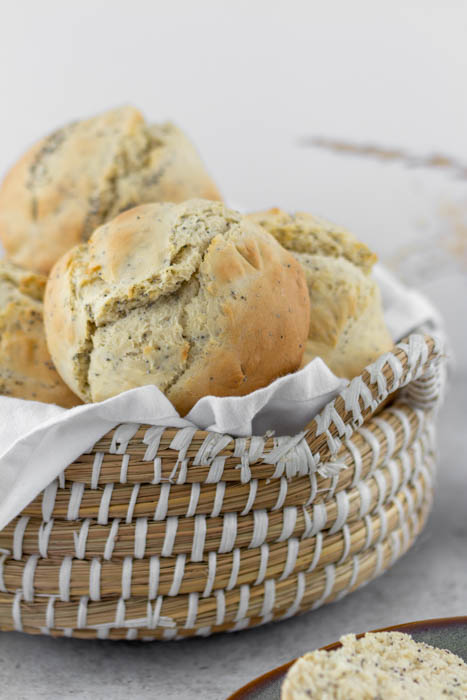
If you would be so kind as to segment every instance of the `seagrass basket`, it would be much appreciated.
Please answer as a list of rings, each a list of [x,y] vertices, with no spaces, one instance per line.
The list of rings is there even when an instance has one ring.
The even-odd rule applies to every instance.
[[[127,424],[117,427],[69,466],[0,533],[0,629],[86,638],[131,639],[172,639],[241,629],[297,614],[342,597],[382,573],[408,549],[425,524],[432,500],[435,464],[434,419],[443,381],[443,351],[440,342],[430,337],[415,333],[366,369],[299,434],[293,437],[261,436],[238,438],[186,428],[177,430]]]

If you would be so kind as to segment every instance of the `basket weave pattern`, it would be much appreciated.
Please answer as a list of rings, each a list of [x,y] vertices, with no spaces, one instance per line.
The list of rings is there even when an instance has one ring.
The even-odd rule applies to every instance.
[[[364,371],[297,436],[237,438],[188,428],[172,429],[125,424],[117,427],[76,460],[0,534],[0,629],[90,638],[129,639],[171,639],[240,629],[303,612],[343,596],[379,575],[407,550],[424,525],[432,501],[435,454],[434,416],[442,387],[442,346],[431,337],[415,334]]]

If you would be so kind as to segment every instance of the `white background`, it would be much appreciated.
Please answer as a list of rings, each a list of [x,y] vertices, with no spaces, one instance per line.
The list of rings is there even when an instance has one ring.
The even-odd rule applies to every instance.
[[[460,172],[467,161],[467,3],[462,0],[360,0],[282,1],[146,0],[0,1],[0,170],[2,174],[35,139],[66,122],[124,103],[134,103],[153,121],[173,119],[192,136],[227,201],[249,210],[273,205],[316,212],[346,226],[366,241],[405,279],[422,289],[437,303],[446,320],[457,362],[441,427],[441,472],[438,499],[430,525],[412,552],[383,578],[345,600],[304,617],[257,631],[175,645],[135,646],[35,639],[13,634],[0,635],[0,698],[114,697],[221,698],[243,682],[309,648],[331,641],[342,633],[404,621],[466,612],[465,519],[465,429],[467,378],[467,172]],[[353,144],[353,154],[303,145],[303,138],[321,137]],[[402,151],[394,160],[355,154],[363,143]],[[459,168],[414,167],[414,163],[440,153],[461,164]]]

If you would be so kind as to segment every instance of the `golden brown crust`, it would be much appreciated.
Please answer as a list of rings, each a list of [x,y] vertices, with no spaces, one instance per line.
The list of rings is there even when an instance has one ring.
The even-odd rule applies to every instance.
[[[219,203],[202,200],[192,200],[179,205],[165,204],[143,205],[121,215],[95,232],[88,243],[75,247],[56,264],[48,282],[45,300],[46,330],[51,354],[63,379],[86,401],[102,400],[132,387],[154,383],[168,396],[183,416],[204,395],[242,395],[266,385],[278,376],[296,370],[302,359],[309,321],[309,299],[303,271],[295,259],[261,228]]]
[[[89,237],[94,229],[120,212],[143,202],[171,201],[179,202],[194,196],[220,200],[218,189],[206,172],[198,154],[189,140],[178,128],[171,124],[148,126],[139,111],[132,107],[122,107],[83,121],[65,126],[34,145],[8,173],[0,189],[0,237],[10,258],[17,264],[47,274],[56,260],[70,248]]]
[[[269,232],[283,245],[292,252],[301,265],[305,274],[310,298],[310,325],[302,366],[317,356],[321,357],[335,374],[349,379],[359,374],[367,365],[392,348],[393,343],[384,320],[379,288],[369,274],[376,257],[364,244],[359,242],[348,232],[311,215],[302,213],[291,216],[277,208],[269,211],[250,215],[250,219],[258,223]]]
[[[43,324],[42,307],[42,298],[46,281],[43,277],[19,269],[3,260],[0,264],[0,393],[8,396],[57,404],[68,408],[81,403],[61,379],[54,367],[47,348]]]

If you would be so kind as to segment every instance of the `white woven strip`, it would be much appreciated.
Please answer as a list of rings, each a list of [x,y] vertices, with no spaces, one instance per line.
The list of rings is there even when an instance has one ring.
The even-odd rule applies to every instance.
[[[106,560],[111,560],[118,533],[120,520],[119,518],[112,519],[112,524],[105,544],[103,558]]]
[[[353,588],[357,580],[358,575],[360,566],[360,561],[359,556],[355,555],[352,557],[353,565],[353,566],[351,578],[347,587],[347,592],[350,592]]]
[[[76,558],[81,559],[85,558],[87,540],[89,528],[91,522],[91,518],[87,518],[81,522],[81,528],[80,526],[79,536],[74,530],[73,533],[74,544],[75,550],[75,554]]]
[[[143,461],[152,461],[156,458],[157,452],[159,448],[161,438],[166,428],[158,426],[155,426],[148,429],[145,433],[143,439],[143,443],[147,445],[147,448],[144,456],[143,457]]]
[[[412,460],[409,454],[405,451],[400,453],[399,457],[403,470],[403,483],[406,484],[409,480],[411,476],[412,470]]]
[[[114,485],[113,483],[106,484],[102,493],[101,499],[98,512],[98,517],[97,522],[102,525],[106,525],[108,523],[109,515],[109,508],[112,496]]]
[[[85,487],[84,483],[77,482],[73,482],[71,486],[67,515],[67,520],[75,520],[79,519],[79,514],[81,502],[84,493]]]
[[[246,618],[248,610],[249,605],[250,589],[247,584],[240,585],[240,596],[239,603],[236,615],[234,619],[237,622]]]
[[[249,483],[249,494],[247,502],[243,510],[240,515],[244,516],[248,514],[253,507],[255,500],[257,491],[258,483],[258,479],[252,479]]]
[[[188,608],[187,615],[184,627],[186,629],[191,629],[196,626],[196,622],[198,607],[198,593],[193,592],[188,595]]]
[[[29,521],[29,516],[23,516],[18,519],[15,528],[13,538],[13,559],[20,560],[22,556],[23,541],[25,530]]]
[[[288,487],[287,479],[285,477],[281,477],[280,482],[280,487],[278,496],[277,500],[275,504],[272,508],[273,511],[282,509],[284,503],[287,495]]]
[[[282,530],[277,542],[282,542],[289,539],[291,537],[296,525],[297,517],[298,512],[296,506],[291,506],[283,509],[282,514]]]
[[[378,510],[378,514],[380,521],[380,534],[378,538],[378,542],[383,542],[386,537],[388,533],[388,523],[386,511],[381,505]]]
[[[194,523],[194,532],[191,556],[192,561],[197,562],[203,560],[204,548],[206,536],[206,515],[200,514],[195,516]]]
[[[65,474],[65,470],[64,470],[58,475],[57,479],[58,483],[58,487],[61,489],[64,489],[65,487],[65,483],[66,479]]]
[[[22,577],[22,588],[25,601],[32,602],[34,598],[34,577],[38,559],[40,555],[34,554],[29,556],[24,567]]]
[[[393,496],[397,493],[401,485],[400,472],[398,465],[394,459],[389,459],[386,464],[386,468],[390,476],[390,480],[391,484],[390,487],[390,495]]]
[[[125,521],[128,525],[133,520],[134,511],[138,496],[141,484],[136,482],[133,486],[131,494],[128,505],[126,517]]]
[[[365,515],[363,519],[365,523],[366,529],[366,537],[365,542],[363,547],[363,551],[368,550],[372,543],[373,537],[373,525],[371,517],[369,515]]]
[[[122,575],[121,586],[122,596],[121,596],[125,601],[131,597],[132,573],[133,561],[131,556],[127,556],[123,558],[122,571]]]
[[[9,557],[9,553],[5,552],[1,552],[0,555],[0,591],[5,593],[9,591],[7,591],[4,579],[4,564],[5,560]]]
[[[42,494],[42,504],[41,502],[42,517],[43,521],[47,522],[51,519],[52,515],[55,505],[56,496],[59,483],[57,479],[54,479],[45,489]]]
[[[223,481],[218,481],[216,485],[216,490],[214,502],[212,510],[210,516],[211,518],[218,517],[222,510],[223,503],[226,486],[226,483]]]
[[[375,504],[375,509],[380,508],[384,502],[386,497],[387,488],[387,484],[384,472],[380,470],[376,470],[373,476],[378,488],[378,500],[376,506]]]
[[[223,475],[225,463],[227,456],[217,456],[213,461],[210,467],[208,475],[206,478],[205,483],[216,483],[221,481]]]
[[[217,556],[216,552],[212,551],[208,553],[208,575],[202,597],[205,598],[211,595],[212,589],[215,581],[217,561]]]
[[[94,456],[92,471],[91,480],[91,489],[95,489],[98,487],[100,474],[103,460],[105,453],[101,452],[96,452]]]
[[[261,608],[260,615],[262,618],[262,622],[268,622],[271,618],[275,602],[275,583],[274,579],[267,579],[264,584],[264,592],[263,603]]]
[[[375,577],[379,576],[382,573],[383,569],[384,553],[383,549],[384,545],[381,543],[377,543],[375,548],[376,554],[376,560],[375,569],[373,575]]]
[[[178,452],[177,460],[173,471],[169,478],[169,479],[173,480],[178,466],[185,460],[187,452],[191,444],[193,438],[198,428],[186,427],[177,431],[169,446],[169,448]]]
[[[232,553],[232,565],[231,572],[228,583],[225,590],[231,590],[236,587],[240,565],[240,548],[235,548]]]
[[[251,464],[253,464],[262,457],[263,453],[264,453],[265,443],[263,438],[259,436],[252,436],[250,439],[249,460]]]
[[[253,529],[252,538],[249,545],[249,548],[255,548],[261,546],[264,542],[267,536],[268,526],[269,522],[267,510],[263,509],[253,511],[254,522]]]
[[[117,602],[116,609],[114,624],[116,628],[124,627],[125,624],[126,608],[125,600],[123,598],[119,598]]]
[[[136,559],[144,558],[148,525],[148,517],[137,517],[135,527],[134,550],[134,555]]]
[[[49,630],[54,628],[54,617],[55,619],[54,608],[56,596],[49,596],[46,611],[45,618],[46,628]]]
[[[171,597],[178,595],[180,590],[181,585],[183,581],[184,572],[185,570],[186,554],[179,554],[176,558],[174,569],[172,582],[171,587],[167,595]]]
[[[311,517],[309,513],[309,509],[302,505],[302,510],[304,521],[304,529],[301,538],[304,539],[308,537],[311,532],[313,527],[313,523]]]
[[[360,509],[359,513],[361,519],[370,511],[372,497],[370,488],[366,481],[360,481],[356,486],[359,493],[360,499]]]
[[[147,627],[150,629],[154,629],[158,626],[160,618],[161,609],[163,601],[163,596],[159,595],[154,603],[154,607],[151,612],[150,602],[148,606],[149,611],[147,623]]]
[[[324,529],[327,523],[327,512],[326,507],[324,503],[318,503],[313,506],[313,526],[311,531],[308,536],[312,536]]]
[[[48,547],[50,536],[53,526],[54,520],[52,519],[50,520],[41,522],[38,531],[38,544],[37,544],[40,555],[43,559],[48,557]]]
[[[358,433],[363,437],[370,447],[372,452],[372,460],[370,468],[370,473],[372,473],[376,470],[380,456],[380,444],[374,433],[365,427],[360,427]]]
[[[399,531],[395,531],[391,533],[391,557],[389,566],[392,566],[396,560],[397,560],[401,553],[401,546],[400,535]]]
[[[77,629],[85,629],[87,622],[87,614],[88,596],[81,596],[79,601],[77,615]]]
[[[314,472],[309,475],[310,481],[310,493],[308,498],[303,505],[307,506],[313,503],[317,493],[317,482],[316,473]]]
[[[22,593],[21,589],[16,591],[12,604],[12,617],[14,630],[22,632],[23,628],[21,616],[21,607]]]
[[[98,601],[101,599],[100,592],[101,570],[101,561],[97,558],[93,558],[91,561],[89,576],[89,589],[90,593],[89,596],[92,601]]]
[[[130,458],[130,454],[126,453],[122,455],[120,474],[119,480],[121,484],[123,484],[127,483],[127,477],[128,469]]]
[[[199,482],[196,482],[191,484],[190,502],[186,513],[186,517],[194,517],[196,513],[197,508],[200,494],[200,490],[201,486]]]
[[[137,628],[129,628],[126,634],[126,640],[128,641],[132,641],[136,640],[138,636],[138,632]]]
[[[67,556],[62,559],[59,572],[59,591],[60,599],[64,602],[68,602],[70,599],[70,586],[72,567],[72,556]]]
[[[153,600],[157,597],[159,584],[160,570],[160,558],[156,555],[150,556],[149,565],[148,596],[149,600]]]
[[[260,585],[264,580],[266,575],[269,557],[269,547],[267,543],[264,543],[261,547],[260,551],[261,555],[260,564],[258,571],[257,577],[253,585]]]
[[[228,436],[215,433],[209,433],[203,442],[194,458],[193,463],[194,466],[204,465],[208,467],[211,463],[220,452],[232,442],[232,438]],[[234,456],[239,458],[245,449],[245,442],[243,443],[243,447],[241,447],[240,442],[237,446],[237,441],[234,441]],[[238,449],[240,449],[240,453],[238,453]]]
[[[318,532],[314,539],[315,539],[315,544],[313,556],[312,560],[307,570],[307,573],[311,573],[317,566],[319,562],[321,556],[323,540],[323,536],[322,532]]]
[[[324,568],[325,576],[325,584],[323,592],[320,598],[313,603],[311,607],[312,610],[317,608],[324,604],[325,601],[329,598],[332,593],[334,585],[335,579],[335,568],[336,568],[334,564],[329,564]]]
[[[380,401],[385,399],[388,394],[387,381],[384,372],[384,366],[387,364],[389,352],[382,355],[371,364],[368,369],[370,374],[370,382],[377,385],[378,393],[378,397]]]
[[[157,521],[165,520],[167,516],[168,508],[168,502],[171,488],[169,483],[162,483],[161,486],[159,497],[154,516],[154,520]]]
[[[220,626],[224,623],[226,607],[225,602],[225,595],[223,589],[218,589],[220,590],[216,590],[214,594],[216,599],[216,618],[215,622],[216,626]]]
[[[351,542],[351,538],[349,526],[345,523],[342,528],[342,532],[344,543],[343,551],[342,555],[338,561],[336,565],[342,564],[347,558],[350,550]]]
[[[218,551],[221,553],[231,552],[235,544],[237,533],[237,513],[225,513],[223,517],[223,525],[221,541]]]
[[[283,617],[285,619],[289,617],[293,616],[299,611],[302,600],[305,592],[306,586],[306,578],[304,572],[299,572],[297,576],[297,582],[296,593],[295,598],[292,604],[286,612]]]
[[[165,533],[163,546],[161,551],[161,555],[165,557],[170,557],[172,554],[177,532],[178,528],[178,516],[171,516],[167,518],[165,525]]]
[[[402,444],[400,451],[404,451],[407,449],[409,442],[411,438],[412,431],[411,427],[410,422],[405,412],[395,407],[391,407],[387,409],[389,413],[397,418],[403,430],[403,436],[404,436]]]
[[[349,511],[350,505],[349,497],[347,491],[343,490],[336,494],[336,502],[337,510],[336,519],[334,525],[330,528],[329,533],[330,535],[334,534],[342,528],[347,519]]]
[[[298,555],[299,549],[299,540],[296,538],[290,538],[287,543],[287,556],[285,565],[282,573],[278,580],[281,581],[290,576],[293,571],[295,567]]]
[[[386,421],[381,418],[373,417],[372,420],[373,424],[376,424],[382,432],[385,438],[386,442],[386,452],[385,457],[383,463],[395,452],[396,446],[396,436],[394,431],[391,425]]]
[[[156,458],[154,461],[154,475],[153,479],[151,483],[155,485],[157,485],[161,483],[162,479],[162,462],[161,458]]]
[[[124,454],[127,450],[128,444],[131,439],[135,435],[139,428],[139,424],[131,423],[126,423],[118,426],[114,431],[109,451],[110,454]]]

